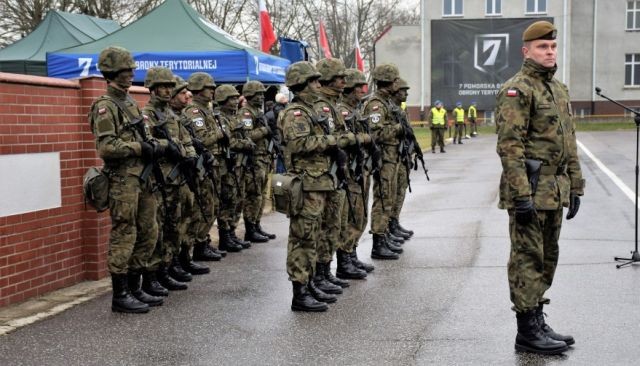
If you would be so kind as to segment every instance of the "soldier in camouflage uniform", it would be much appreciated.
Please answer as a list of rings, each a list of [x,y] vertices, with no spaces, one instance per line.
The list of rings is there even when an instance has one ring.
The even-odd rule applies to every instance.
[[[218,105],[220,113],[218,122],[227,136],[229,136],[229,142],[225,149],[227,153],[225,157],[226,173],[221,176],[220,205],[218,224],[220,235],[220,243],[225,245],[238,239],[235,234],[235,230],[240,217],[243,198],[245,194],[244,175],[249,173],[246,169],[247,161],[256,149],[256,144],[246,136],[243,123],[238,120],[237,113],[240,95],[232,85],[222,85],[215,90],[215,101]],[[245,249],[249,248],[251,244],[245,241],[241,246]]]
[[[286,73],[286,86],[295,94],[295,98],[279,116],[279,125],[283,134],[283,141],[285,148],[285,160],[288,172],[301,176],[303,189],[302,206],[298,211],[289,213],[290,221],[287,254],[287,271],[293,287],[292,311],[325,311],[327,307],[326,302],[336,302],[335,296],[327,294],[317,288],[312,280],[317,261],[316,246],[324,234],[320,229],[322,215],[325,210],[327,194],[335,190],[336,184],[329,171],[331,161],[329,157],[338,146],[335,136],[325,133],[324,127],[320,125],[318,116],[314,109],[320,75],[311,63],[304,61],[291,64]]]
[[[544,304],[550,303],[544,294],[551,287],[558,259],[558,242],[562,221],[563,207],[570,207],[566,219],[571,219],[577,214],[584,187],[580,164],[578,158],[574,124],[572,120],[569,94],[566,86],[555,79],[557,47],[555,26],[545,21],[538,21],[529,26],[523,35],[524,45],[522,49],[525,59],[521,70],[504,84],[497,97],[496,116],[499,124],[497,152],[501,159],[503,170],[501,178],[499,207],[508,211],[511,242],[511,252],[508,267],[510,294],[516,313],[518,328],[515,345],[517,350],[546,354],[563,353],[574,341],[573,337],[557,334],[546,324],[542,310]],[[535,166],[536,162],[543,164],[538,170]]]
[[[91,107],[89,120],[92,131],[95,136],[98,155],[104,160],[104,172],[109,178],[109,206],[112,224],[109,242],[108,269],[111,275],[113,287],[112,312],[142,313],[149,311],[149,305],[162,305],[162,298],[149,295],[138,286],[130,289],[128,277],[136,278],[139,285],[140,274],[147,266],[148,261],[155,247],[158,236],[158,228],[156,220],[157,203],[152,191],[152,178],[143,173],[145,167],[164,154],[164,145],[152,140],[148,126],[142,118],[136,102],[127,94],[133,80],[133,71],[136,65],[131,55],[126,49],[118,47],[108,47],[99,54],[98,65],[108,84],[107,93],[96,100]]]
[[[376,92],[369,98],[364,106],[364,114],[369,116],[371,133],[382,152],[382,167],[378,176],[374,176],[373,187],[373,193],[374,197],[371,216],[371,230],[373,237],[372,259],[398,259],[402,249],[391,241],[387,234],[393,206],[397,192],[397,179],[399,160],[398,146],[403,135],[403,127],[392,113],[393,104],[390,100],[392,94],[395,90],[395,84],[400,75],[396,66],[391,64],[381,64],[374,68],[372,75],[377,87]]]
[[[247,100],[247,104],[238,111],[239,118],[245,128],[245,135],[251,139],[256,145],[256,149],[252,155],[249,164],[245,167],[244,182],[246,196],[244,197],[242,210],[244,215],[245,233],[245,240],[253,242],[265,242],[271,239],[275,239],[275,235],[264,232],[260,225],[260,221],[264,207],[267,177],[272,168],[272,159],[269,147],[272,131],[264,119],[264,113],[263,109],[265,88],[261,82],[253,80],[244,84],[242,94]]]
[[[213,165],[213,173],[214,182],[208,179],[201,182],[203,200],[207,209],[206,219],[202,217],[198,210],[195,212],[199,225],[190,225],[197,243],[210,243],[209,232],[219,212],[221,185],[221,177],[226,174],[226,158],[225,154],[228,143],[228,138],[217,119],[211,107],[214,95],[215,84],[213,79],[209,74],[202,72],[196,72],[189,77],[187,89],[194,94],[193,103],[186,106],[182,113],[190,122],[189,127],[195,134],[197,138],[213,157],[207,164]],[[224,241],[220,238],[219,248],[224,251],[235,252],[242,250],[242,246],[234,242]]]

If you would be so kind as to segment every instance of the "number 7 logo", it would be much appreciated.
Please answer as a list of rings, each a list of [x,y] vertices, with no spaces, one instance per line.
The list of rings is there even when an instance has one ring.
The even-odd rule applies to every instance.
[[[509,34],[490,34],[476,35],[474,45],[474,68],[485,73],[496,72],[502,71],[508,67]]]
[[[82,68],[82,70],[79,76],[83,77],[84,76],[88,76],[89,74],[90,67],[93,59],[91,58],[78,58],[78,66]]]

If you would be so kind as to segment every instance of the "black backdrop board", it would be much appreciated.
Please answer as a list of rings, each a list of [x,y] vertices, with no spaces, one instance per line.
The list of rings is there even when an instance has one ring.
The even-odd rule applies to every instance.
[[[508,19],[434,20],[431,23],[431,86],[432,104],[440,99],[448,110],[454,109],[456,101],[462,102],[465,109],[474,101],[478,103],[478,110],[490,110],[494,108],[496,96],[502,83],[518,72],[522,64],[522,33],[531,23],[541,20],[553,22],[553,18],[512,18]]]

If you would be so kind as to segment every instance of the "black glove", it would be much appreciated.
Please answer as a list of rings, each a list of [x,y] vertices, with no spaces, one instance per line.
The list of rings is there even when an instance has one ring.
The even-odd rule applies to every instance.
[[[570,193],[570,198],[569,209],[565,219],[569,220],[575,217],[578,212],[580,205],[580,197],[575,193]]]
[[[248,139],[247,145],[246,145],[244,150],[249,152],[253,152],[256,148],[257,146],[253,141],[249,140]]]
[[[373,145],[374,147],[371,152],[371,155],[374,166],[381,166],[382,158],[382,152],[378,145]]]
[[[271,138],[273,136],[273,132],[269,125],[265,123],[263,127],[265,128],[265,137],[267,138]]]
[[[339,167],[346,167],[347,165],[348,158],[347,154],[344,150],[340,149],[336,149],[335,153],[334,154],[335,161]]]
[[[141,148],[141,156],[142,160],[146,163],[152,162],[154,158],[154,147],[151,143],[145,142],[140,142]]]
[[[164,156],[170,161],[176,163],[182,160],[183,157],[177,145],[173,143],[169,143],[169,144],[165,151],[164,152]]]
[[[196,171],[197,159],[196,157],[187,157],[186,159],[185,157],[181,163],[181,167],[182,166],[189,171]]]
[[[202,142],[198,139],[192,139],[192,144],[194,148],[198,154],[202,154],[206,149],[206,148]]]
[[[515,218],[518,224],[528,224],[533,221],[536,215],[536,211],[533,202],[531,198],[523,200],[515,200]]]

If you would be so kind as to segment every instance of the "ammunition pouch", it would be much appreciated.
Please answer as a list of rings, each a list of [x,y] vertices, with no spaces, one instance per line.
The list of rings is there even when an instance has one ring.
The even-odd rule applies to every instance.
[[[303,205],[303,200],[302,179],[300,175],[289,173],[283,174],[274,174],[272,177],[272,189],[274,200],[274,207],[277,212],[283,213],[289,217],[298,215],[302,211]]]
[[[90,167],[84,175],[83,180],[83,191],[86,202],[98,212],[103,212],[109,208],[109,179],[104,170],[96,167]]]
[[[539,179],[541,173],[542,167],[542,162],[538,160],[532,159],[525,159],[525,164],[527,175],[531,190],[532,197],[536,193]]]

